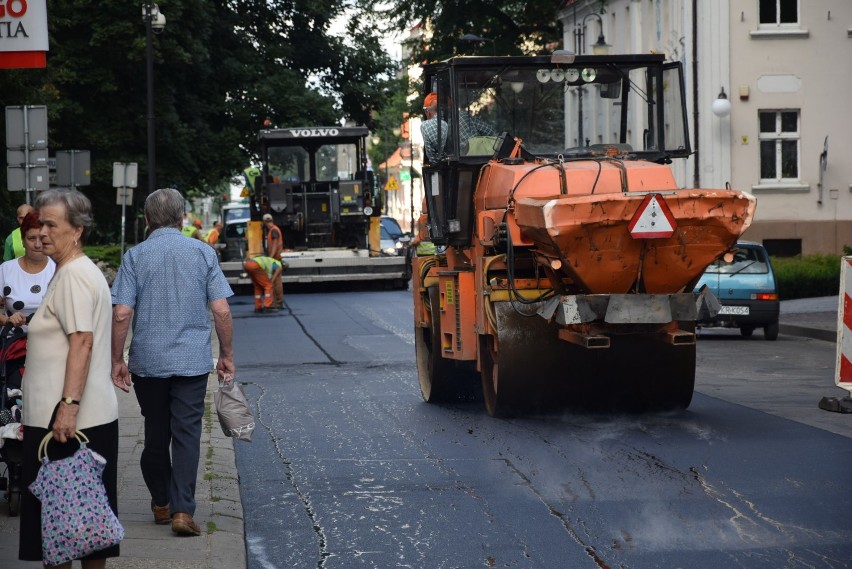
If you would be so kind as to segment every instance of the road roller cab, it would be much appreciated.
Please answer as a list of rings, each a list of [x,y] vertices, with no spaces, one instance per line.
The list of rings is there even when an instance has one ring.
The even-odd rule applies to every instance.
[[[670,163],[690,156],[681,65],[657,55],[586,56],[558,53],[548,57],[460,57],[425,66],[424,177],[429,237],[444,253],[414,259],[414,318],[419,382],[426,402],[448,401],[481,388],[489,414],[497,415],[550,406],[640,411],[685,408],[692,399],[695,364],[695,323],[700,314],[714,313],[719,303],[708,293],[692,293],[706,266],[732,247],[754,217],[755,199],[749,194],[728,189],[680,189]]]

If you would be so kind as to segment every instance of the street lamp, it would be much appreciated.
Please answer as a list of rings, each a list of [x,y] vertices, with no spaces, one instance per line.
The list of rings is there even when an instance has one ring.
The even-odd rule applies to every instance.
[[[606,43],[605,37],[603,31],[603,20],[599,14],[595,13],[588,14],[583,18],[581,22],[577,22],[576,7],[576,2],[574,5],[574,29],[575,51],[578,55],[584,55],[584,45],[585,29],[586,23],[589,18],[596,18],[600,26],[600,32],[596,43],[592,46],[594,55],[607,55],[610,45]],[[583,124],[583,94],[585,86],[581,85],[578,89],[578,146],[582,148],[586,146],[584,141]]]
[[[167,21],[157,5],[148,1],[143,7],[143,18],[146,28],[146,53],[147,75],[147,92],[148,158],[148,182],[149,194],[156,190],[155,128],[153,68],[153,34],[162,32]]]
[[[721,118],[727,116],[731,111],[731,105],[723,86],[720,92],[712,104],[711,109],[713,114]]]
[[[606,42],[603,30],[603,20],[599,14],[595,13],[587,14],[579,24],[576,20],[576,4],[575,6],[575,25],[574,29],[575,47],[575,52],[579,55],[583,55],[585,50],[584,42],[586,22],[589,18],[593,18],[597,19],[600,26],[600,31],[596,43],[592,45],[593,55],[607,55],[610,47]]]
[[[461,41],[472,42],[491,42],[492,48],[492,55],[496,56],[496,47],[495,40],[488,38],[483,37],[473,34],[464,34],[460,39]]]

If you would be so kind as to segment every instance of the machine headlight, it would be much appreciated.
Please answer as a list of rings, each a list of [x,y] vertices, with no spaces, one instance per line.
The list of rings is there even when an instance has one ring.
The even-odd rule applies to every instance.
[[[394,247],[395,247],[396,250],[400,250],[405,246],[400,242],[396,242]]]

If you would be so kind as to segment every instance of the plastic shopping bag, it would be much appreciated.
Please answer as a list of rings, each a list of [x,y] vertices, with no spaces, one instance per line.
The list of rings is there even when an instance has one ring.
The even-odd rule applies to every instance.
[[[220,383],[218,390],[214,392],[214,403],[221,427],[225,435],[231,437],[250,442],[253,431],[255,427],[255,422],[242,387],[235,380],[225,383]]]

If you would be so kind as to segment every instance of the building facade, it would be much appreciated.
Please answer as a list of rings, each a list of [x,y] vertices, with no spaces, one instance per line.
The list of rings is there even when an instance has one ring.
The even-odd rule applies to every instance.
[[[749,191],[757,197],[756,219],[744,238],[764,243],[773,254],[842,253],[844,245],[852,246],[852,141],[852,4],[849,0],[719,0],[711,2],[692,0],[566,0],[559,9],[565,48],[589,54],[602,33],[612,53],[664,53],[669,60],[682,62],[685,72],[693,156],[685,163],[673,165],[681,187],[733,188]]]

